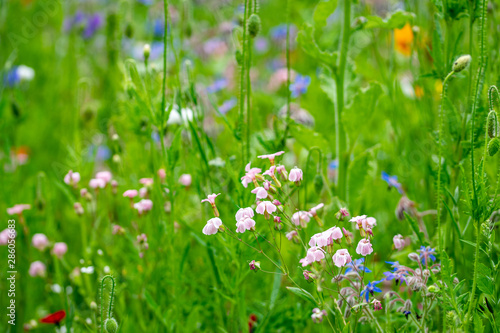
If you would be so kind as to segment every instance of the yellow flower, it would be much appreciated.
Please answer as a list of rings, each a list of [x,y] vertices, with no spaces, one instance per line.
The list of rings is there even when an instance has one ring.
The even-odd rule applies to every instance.
[[[413,41],[414,37],[413,31],[411,26],[408,22],[403,28],[394,30],[395,48],[398,51],[402,54],[406,56],[410,56],[411,52],[411,45]]]

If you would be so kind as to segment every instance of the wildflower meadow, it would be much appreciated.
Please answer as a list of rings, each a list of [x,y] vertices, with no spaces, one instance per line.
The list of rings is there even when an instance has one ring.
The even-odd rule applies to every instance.
[[[0,10],[0,332],[254,332],[475,332],[500,332],[499,232],[500,218],[500,89],[500,2],[496,0],[78,0],[2,0]]]

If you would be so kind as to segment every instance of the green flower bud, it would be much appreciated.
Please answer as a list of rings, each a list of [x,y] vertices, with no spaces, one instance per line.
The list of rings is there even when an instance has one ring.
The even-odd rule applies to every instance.
[[[145,44],[143,48],[144,59],[147,61],[150,55],[151,49],[150,45],[149,44]]]
[[[106,333],[116,333],[118,328],[118,326],[117,321],[113,318],[109,318],[105,320],[104,326]]]
[[[249,35],[253,38],[255,38],[257,36],[261,29],[261,21],[260,17],[256,14],[252,14],[249,18],[248,23],[248,27]]]
[[[243,63],[243,55],[241,51],[239,50],[238,49],[235,53],[235,58],[237,62],[237,63],[240,67]]]
[[[496,138],[491,139],[489,143],[488,144],[488,148],[487,146],[488,153],[490,156],[494,156],[498,151],[500,147],[500,141],[499,139],[495,137]]]
[[[497,113],[493,110],[491,110],[488,115],[488,134],[490,138],[494,138],[495,137],[497,133],[495,132],[497,119],[496,114]]]
[[[460,56],[454,63],[452,69],[455,73],[457,73],[465,69],[470,63],[472,59],[470,55],[462,55],[464,56]]]

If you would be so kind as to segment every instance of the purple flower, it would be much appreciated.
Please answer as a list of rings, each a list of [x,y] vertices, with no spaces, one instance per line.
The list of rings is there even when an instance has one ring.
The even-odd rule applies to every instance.
[[[293,82],[290,86],[290,90],[292,94],[292,97],[296,98],[297,97],[305,93],[312,79],[308,76],[303,76],[299,74],[298,74],[295,79],[294,84]]]
[[[151,0],[136,0],[140,3],[146,6],[148,6],[152,5],[153,1]]]
[[[255,48],[258,53],[263,53],[267,52],[269,48],[269,44],[267,39],[263,37],[259,37],[255,39]]]
[[[207,87],[207,93],[215,93],[227,87],[227,79],[223,78],[219,78],[221,79],[214,80],[216,81],[211,85]]]
[[[399,284],[403,284],[401,283],[406,282],[405,277],[408,273],[404,271],[400,272],[397,271],[393,272],[386,272],[382,273],[387,277],[384,279],[389,281],[394,279],[396,283],[396,287]]]
[[[429,263],[429,259],[433,261],[436,261],[436,257],[434,255],[435,253],[435,249],[430,247],[431,246],[424,247],[426,246],[420,246],[422,247],[418,250],[416,251],[420,253],[420,258],[422,263],[427,265]]]
[[[88,39],[92,37],[96,32],[103,24],[103,20],[101,15],[97,13],[87,16],[87,20],[85,28],[82,36],[84,39]]]
[[[376,292],[382,292],[382,290],[375,286],[379,283],[383,281],[381,280],[379,281],[375,281],[372,283],[370,282],[366,285],[365,289],[361,292],[361,297],[364,293],[367,303],[369,300],[370,293],[373,297],[375,291]]]
[[[225,114],[237,105],[237,99],[233,97],[233,98],[230,99],[223,102],[223,104],[218,108],[221,113],[224,114]]]
[[[154,21],[153,26],[153,34],[155,38],[161,38],[164,36],[165,22],[163,19],[158,19]],[[167,29],[169,28],[167,25]]]
[[[280,25],[273,27],[270,31],[270,35],[273,40],[278,41],[282,40],[286,40],[287,31],[287,27],[286,24],[280,24]],[[290,27],[290,39],[293,40],[292,36],[296,33],[296,29],[295,25],[291,24]]]
[[[397,189],[400,194],[403,194],[404,192],[402,188],[402,186],[398,181],[398,180],[397,176],[391,176],[384,171],[382,173],[382,178],[389,186],[389,188],[394,187]]]
[[[363,271],[367,273],[371,273],[371,270],[365,267],[363,264],[365,260],[365,258],[359,258],[361,259],[357,259],[350,263],[346,265],[347,269],[345,271],[346,274],[354,270],[355,272],[359,272]]]

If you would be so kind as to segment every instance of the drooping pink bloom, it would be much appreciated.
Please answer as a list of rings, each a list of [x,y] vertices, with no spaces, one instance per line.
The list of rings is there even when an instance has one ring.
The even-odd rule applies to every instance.
[[[134,189],[129,189],[131,190],[127,190],[123,193],[123,197],[127,197],[131,199],[137,196],[138,195],[138,191]]]
[[[350,255],[347,249],[340,249],[336,251],[332,258],[334,263],[337,267],[342,267],[351,262],[352,260]]]
[[[310,220],[311,215],[308,212],[304,211],[299,211],[293,214],[291,220],[294,225],[299,226],[305,227]]]
[[[202,233],[203,232],[206,235],[212,235],[217,233],[219,229],[219,228],[222,224],[222,222],[220,218],[216,217],[207,221],[207,223],[203,229]]]
[[[62,242],[56,242],[53,247],[53,254],[60,258],[67,252],[68,248],[66,243]]]
[[[31,263],[29,270],[29,275],[33,277],[40,276],[40,277],[44,277],[46,272],[46,266],[40,261],[35,261]]]
[[[317,210],[318,210],[325,206],[323,205],[325,204],[321,203],[316,206],[310,209],[309,213],[314,217],[317,216]]]
[[[189,187],[192,183],[192,176],[189,174],[182,174],[179,179],[179,183],[184,186]]]
[[[272,154],[262,155],[258,156],[258,158],[265,159],[269,159],[271,165],[274,165],[275,163],[275,159],[276,157],[281,155],[285,153],[284,151],[280,151]]]
[[[242,219],[241,219],[236,222],[236,228],[237,226],[236,232],[241,233],[245,232],[247,230],[253,230],[255,227],[255,222],[253,219],[246,217]]]
[[[67,174],[66,174],[64,178],[64,182],[69,185],[75,185],[79,182],[81,178],[79,173],[78,172],[74,172],[71,170],[69,170]]]
[[[256,199],[266,199],[268,197],[268,193],[264,187],[257,187],[250,192],[256,194]]]
[[[105,183],[105,184],[109,183],[112,179],[112,175],[111,172],[107,171],[103,171],[96,173],[96,174],[95,178],[103,180]]]
[[[404,240],[402,235],[398,234],[399,235],[395,235],[393,238],[394,247],[398,250],[402,250],[405,245],[405,240]]]
[[[361,239],[358,244],[356,249],[356,253],[360,254],[364,256],[371,254],[373,251],[372,244],[371,244],[369,239],[363,238],[365,239]]]
[[[251,168],[251,162],[246,165],[245,169],[246,173],[242,178],[241,176],[241,181],[242,185],[246,188],[248,187],[248,184],[254,182],[256,185],[256,176],[261,172],[261,168]]]
[[[293,182],[298,183],[303,180],[303,174],[302,170],[296,167],[295,167],[290,171],[289,176],[289,180]]]
[[[139,180],[139,184],[140,183],[147,187],[147,186],[151,186],[153,183],[153,179],[151,178],[142,178]]]
[[[293,230],[291,231],[290,232],[286,234],[287,239],[291,241],[296,237],[298,236],[298,235],[297,231]]]
[[[93,179],[92,178],[89,182],[89,187],[93,189],[102,188],[103,188],[107,185],[106,184],[105,180],[97,178]]]
[[[268,201],[262,201],[257,205],[256,210],[256,212],[259,214],[263,214],[263,215],[267,214],[271,214],[275,212],[277,209],[277,208],[272,202]]]
[[[31,209],[31,205],[27,204],[17,204],[10,208],[7,208],[7,213],[10,215],[21,215],[24,210],[28,210]]]
[[[37,233],[33,235],[32,240],[32,245],[40,251],[43,251],[49,245],[49,241],[46,235],[41,233]]]

